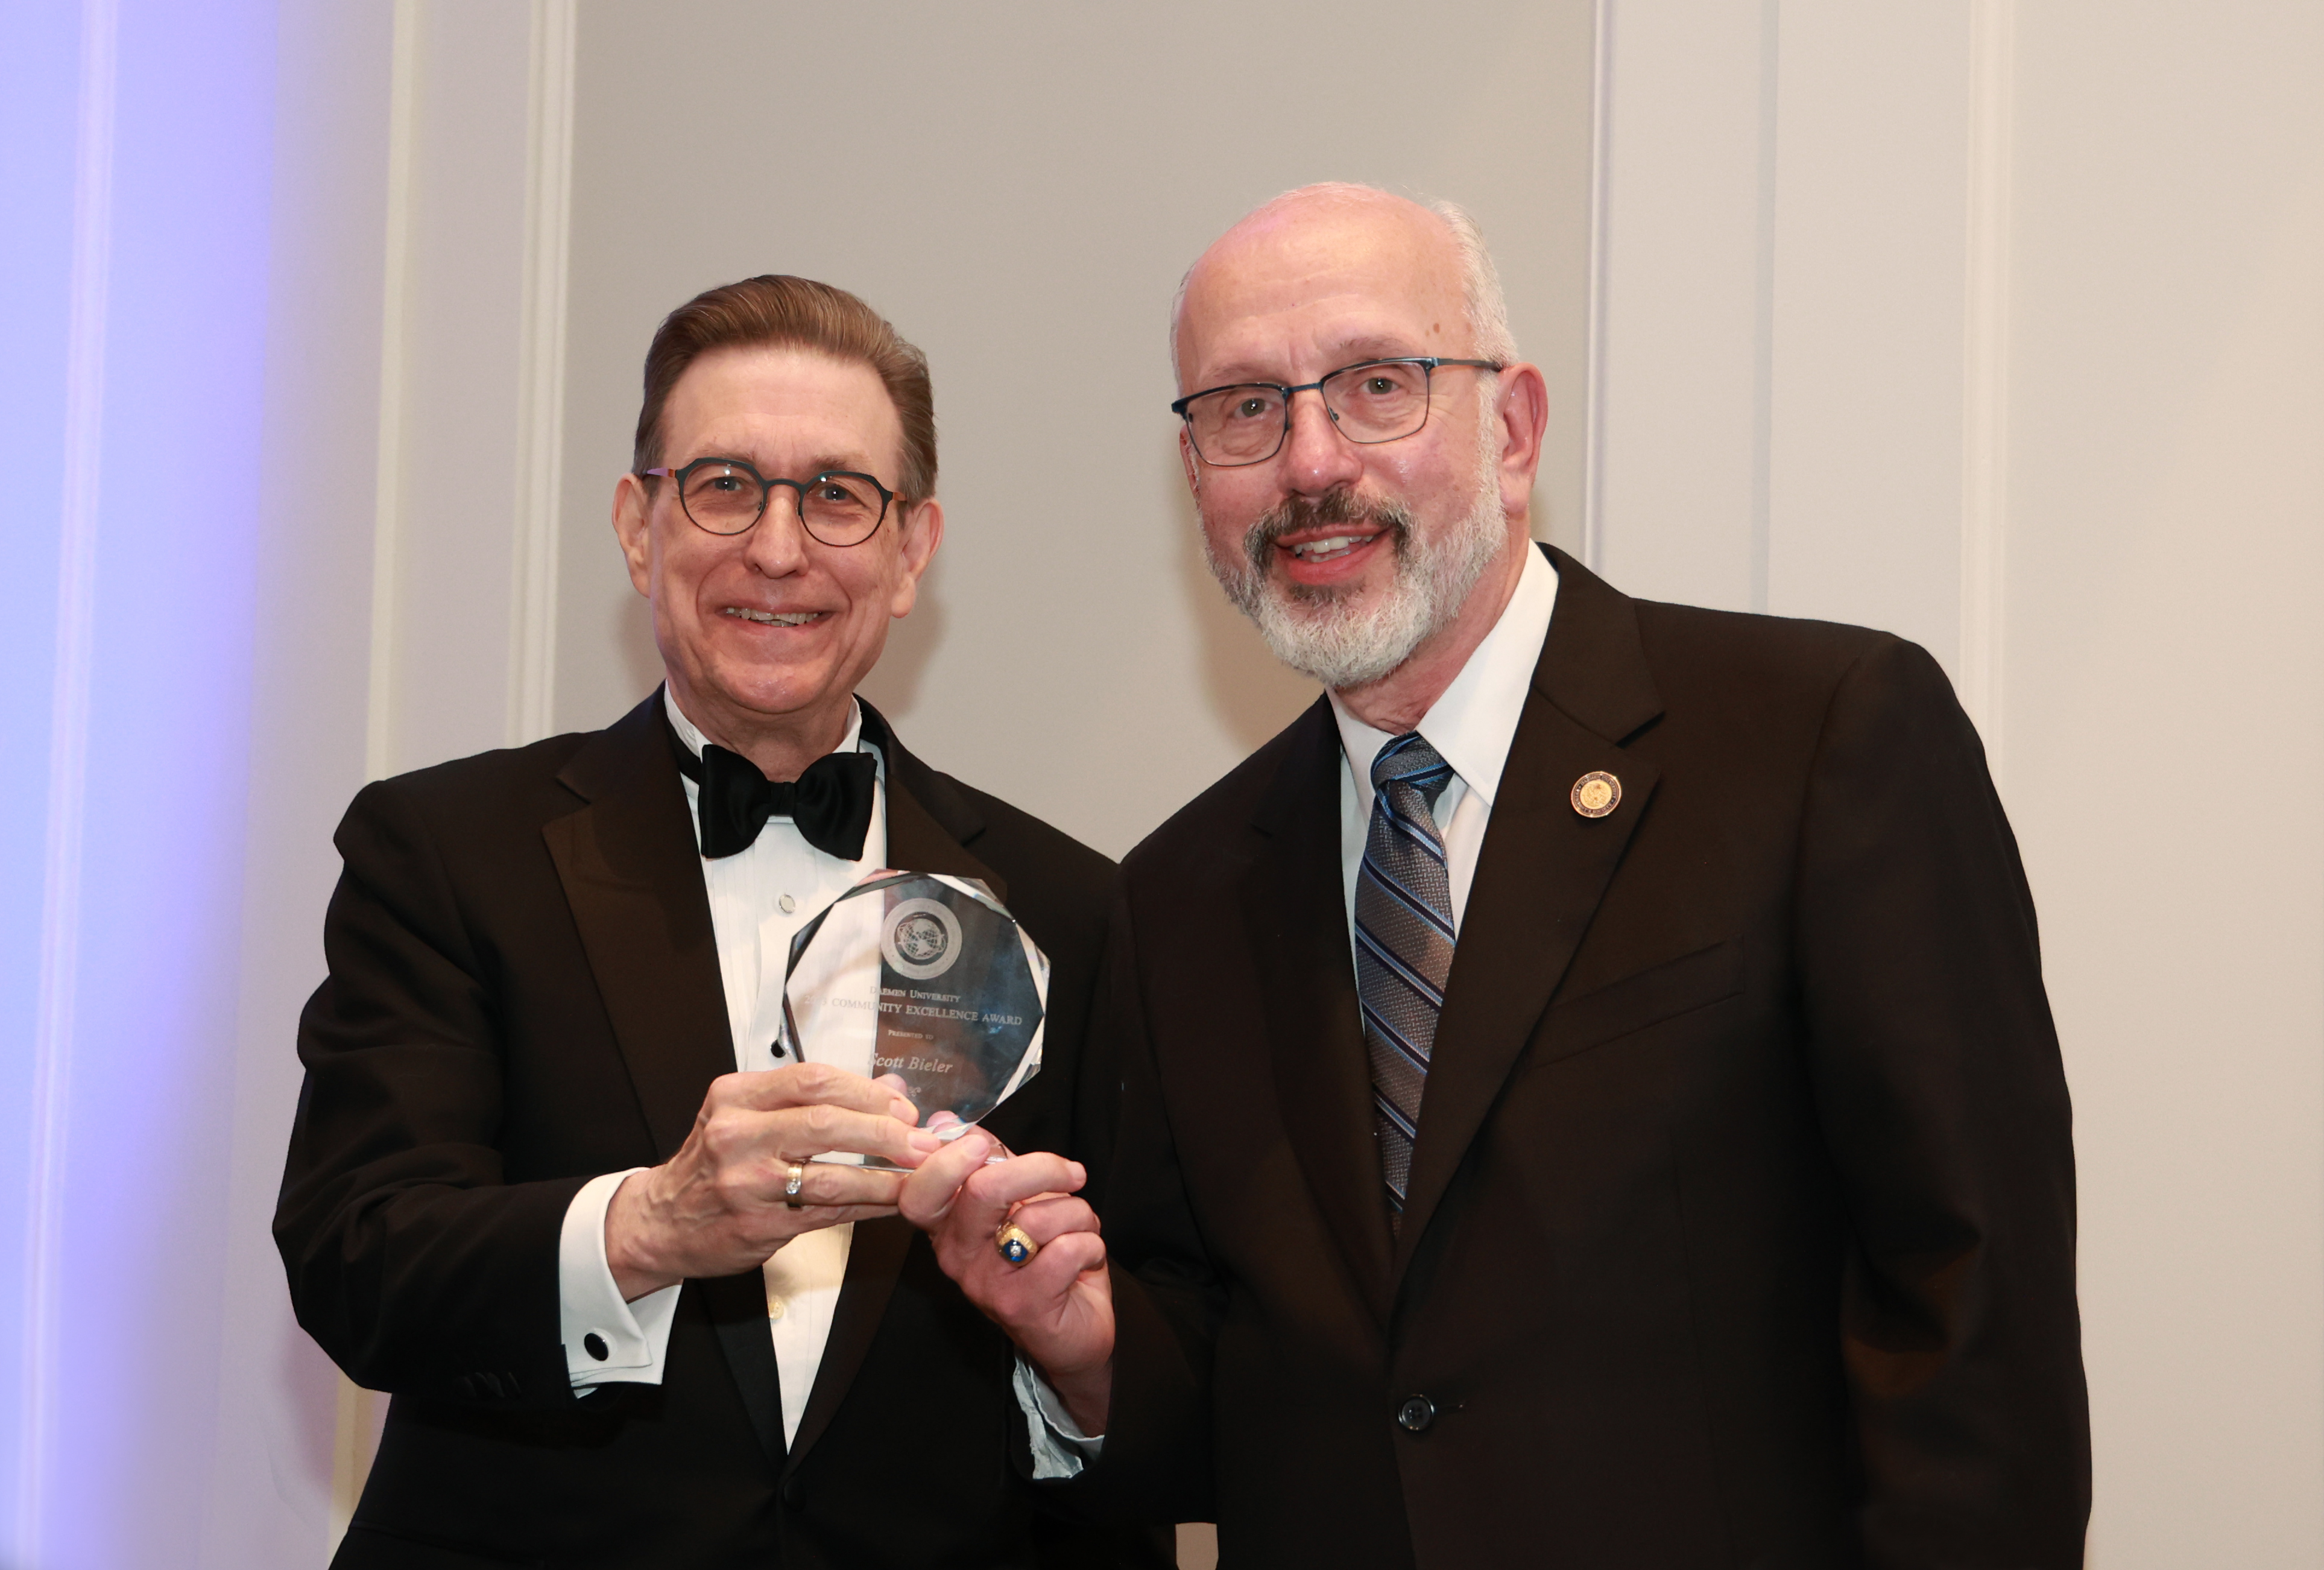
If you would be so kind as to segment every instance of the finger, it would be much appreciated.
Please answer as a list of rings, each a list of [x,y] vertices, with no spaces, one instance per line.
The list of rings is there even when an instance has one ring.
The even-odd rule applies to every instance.
[[[882,1219],[897,1214],[893,1206],[872,1205],[805,1206],[794,1212],[779,1206],[761,1216],[756,1225],[738,1229],[737,1237],[745,1241],[737,1245],[747,1252],[756,1252],[761,1262],[794,1238],[835,1225]],[[748,1269],[747,1262],[737,1269]]]
[[[798,1209],[870,1206],[894,1213],[903,1187],[904,1175],[846,1164],[811,1161],[797,1163],[800,1175]],[[779,1167],[773,1194],[789,1209],[788,1179],[791,1163]]]
[[[1068,1194],[1077,1191],[1087,1179],[1083,1165],[1055,1154],[1044,1152],[1013,1158],[997,1164],[982,1164],[963,1182],[959,1199],[955,1201],[950,1224],[989,1231],[997,1229],[1018,1204],[1047,1193]]]
[[[890,1114],[908,1123],[918,1122],[918,1110],[909,1098],[909,1087],[901,1075],[891,1072],[878,1076],[872,1081],[875,1085],[888,1086],[892,1092],[897,1104],[890,1109]]]
[[[768,1152],[784,1161],[802,1161],[828,1153],[849,1153],[879,1158],[907,1169],[916,1168],[943,1143],[936,1136],[884,1113],[873,1114],[821,1104],[761,1114],[765,1126],[761,1133]]]
[[[981,1168],[998,1142],[980,1130],[965,1133],[926,1159],[906,1182],[899,1207],[908,1219],[924,1229],[934,1229],[946,1219],[956,1201],[961,1186],[971,1174]]]
[[[980,1295],[989,1299],[988,1311],[1023,1328],[1054,1322],[1084,1274],[1103,1269],[1107,1252],[1102,1240],[1092,1233],[1069,1233],[1039,1250],[1023,1266],[1010,1266],[994,1254],[992,1270]]]
[[[1084,1200],[1067,1196],[1044,1197],[1020,1205],[1010,1215],[1008,1224],[1019,1226],[1042,1248],[1065,1235],[1079,1232],[1100,1233],[1102,1226],[1095,1211]]]
[[[713,1104],[768,1112],[813,1105],[831,1105],[866,1113],[917,1120],[917,1112],[897,1084],[877,1082],[824,1063],[804,1063],[723,1076],[712,1085]]]

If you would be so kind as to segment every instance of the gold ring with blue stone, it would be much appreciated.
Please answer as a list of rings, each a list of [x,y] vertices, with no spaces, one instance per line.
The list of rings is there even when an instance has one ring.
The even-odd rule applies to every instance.
[[[1019,1226],[1013,1222],[1005,1222],[997,1230],[995,1235],[996,1249],[1004,1261],[1013,1267],[1021,1267],[1031,1260],[1038,1251],[1039,1245]]]

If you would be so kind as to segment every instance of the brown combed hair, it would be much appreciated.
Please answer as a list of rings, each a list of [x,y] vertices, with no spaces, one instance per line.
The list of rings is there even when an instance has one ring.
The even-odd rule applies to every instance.
[[[932,391],[926,356],[860,298],[828,284],[790,275],[761,275],[707,291],[669,313],[656,332],[645,358],[642,402],[634,440],[633,470],[640,473],[662,462],[659,420],[671,391],[693,360],[708,351],[728,347],[785,346],[810,350],[838,360],[866,365],[879,375],[899,415],[904,442],[899,495],[908,501],[926,500],[936,492],[937,455]]]

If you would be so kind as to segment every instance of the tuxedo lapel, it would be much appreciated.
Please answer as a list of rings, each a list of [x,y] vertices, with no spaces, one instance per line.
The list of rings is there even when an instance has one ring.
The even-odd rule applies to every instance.
[[[884,811],[887,828],[887,864],[893,869],[981,880],[1006,902],[1006,884],[967,850],[964,843],[982,833],[982,821],[971,806],[937,774],[904,750],[878,712],[863,702],[863,737],[881,748],[886,765]],[[814,1384],[789,1450],[788,1466],[794,1468],[828,1427],[869,1352],[917,1232],[899,1217],[855,1224],[839,1300]]]
[[[1460,933],[1432,1056],[1394,1267],[1399,1279],[1467,1150],[1562,979],[1653,796],[1659,774],[1651,762],[1624,751],[1624,743],[1661,712],[1629,601],[1567,557],[1552,552],[1561,577],[1555,611],[1500,780]],[[1597,770],[1620,781],[1620,802],[1606,817],[1586,818],[1572,807],[1569,792],[1580,777]]]
[[[733,1070],[735,1060],[707,895],[659,691],[582,748],[558,777],[588,804],[543,829],[617,1042],[651,1131],[657,1160],[667,1160],[685,1143],[711,1081]],[[753,1272],[687,1283],[705,1301],[750,1420],[772,1465],[784,1455],[778,1367],[769,1333],[762,1278]]]
[[[887,863],[894,870],[967,877],[983,882],[1005,906],[1008,898],[1005,882],[965,848],[983,832],[983,822],[973,808],[940,775],[904,749],[880,712],[861,698],[863,738],[880,747],[886,762]]]
[[[850,1389],[877,1334],[909,1249],[918,1234],[911,1224],[898,1216],[854,1224],[846,1269],[830,1330],[801,1420],[789,1448],[787,1470],[795,1468],[827,1428]],[[769,1341],[762,1302],[760,1340]]]
[[[559,780],[588,804],[542,828],[615,1037],[652,1135],[656,1160],[667,1160],[684,1144],[711,1080],[733,1070],[735,1061],[708,900],[682,784],[665,732],[659,691],[584,746],[559,774]]]
[[[1339,801],[1342,752],[1329,702],[1319,700],[1289,733],[1278,773],[1252,822],[1262,842],[1243,878],[1240,891],[1283,1120],[1314,1196],[1378,1316],[1388,1319],[1390,1239],[1373,1128],[1369,1067],[1359,1014],[1342,887]]]
[[[687,1285],[700,1291],[749,1418],[771,1469],[780,1469],[786,1458],[779,1372],[770,1333],[765,1280],[761,1270],[754,1269],[733,1276],[699,1280]]]

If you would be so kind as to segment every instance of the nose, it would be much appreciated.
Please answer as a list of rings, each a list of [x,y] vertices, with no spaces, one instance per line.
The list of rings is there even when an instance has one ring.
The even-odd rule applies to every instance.
[[[765,510],[745,538],[745,559],[755,570],[769,577],[786,577],[801,569],[805,564],[807,537],[799,510],[799,496],[792,487],[779,484],[770,488]]]
[[[1282,456],[1285,487],[1295,494],[1312,497],[1353,483],[1360,476],[1361,465],[1353,445],[1341,434],[1319,389],[1295,392],[1288,406],[1290,428],[1286,437]]]

